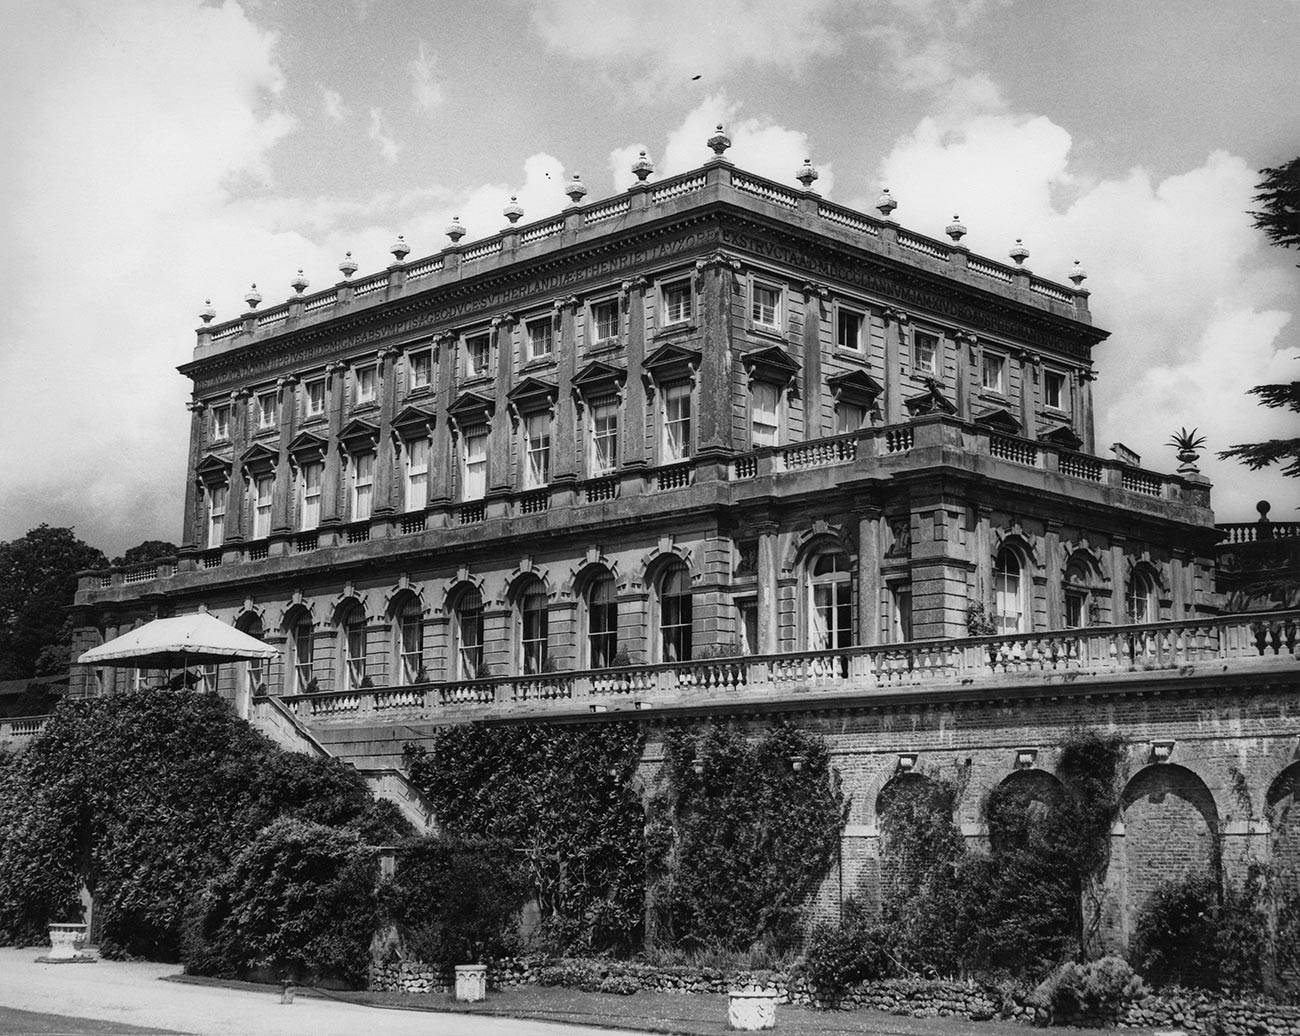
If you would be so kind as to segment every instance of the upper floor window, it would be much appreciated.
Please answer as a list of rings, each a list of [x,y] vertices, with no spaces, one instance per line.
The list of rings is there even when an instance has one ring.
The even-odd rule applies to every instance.
[[[461,594],[455,607],[453,633],[455,637],[455,656],[457,664],[457,676],[461,679],[478,679],[485,676],[483,642],[484,630],[482,597],[477,589],[467,588]]]
[[[534,577],[529,579],[518,598],[518,612],[522,668],[523,675],[535,675],[546,671],[548,655],[548,619],[546,591],[541,580]]]
[[[304,413],[306,418],[318,417],[324,415],[326,402],[326,383],[324,378],[315,378],[304,383]]]
[[[689,573],[684,564],[676,563],[666,570],[659,583],[659,607],[658,611],[661,660],[666,662],[685,661],[691,659],[692,649],[693,603]]]
[[[693,294],[690,280],[684,278],[663,284],[660,290],[664,326],[689,322],[693,316]]]
[[[750,312],[752,323],[756,326],[771,330],[781,330],[781,290],[776,286],[755,281],[752,287]]]
[[[548,412],[528,414],[525,419],[525,488],[540,488],[550,481],[551,431],[551,418]]]
[[[981,364],[981,385],[984,390],[999,393],[1005,393],[1006,371],[1007,361],[1004,355],[991,352],[983,352]]]
[[[773,446],[779,442],[779,416],[781,400],[781,390],[777,385],[759,381],[751,385],[751,441],[754,446]]]
[[[402,601],[397,614],[397,637],[400,667],[402,682],[408,684],[419,682],[424,671],[423,658],[423,611],[418,599],[412,594],[407,593]]]
[[[1012,547],[1003,545],[996,555],[993,574],[994,590],[994,620],[998,635],[1008,635],[1029,632],[1029,600],[1027,575],[1020,554]]]
[[[686,383],[665,386],[662,391],[663,407],[663,463],[672,463],[688,459],[692,452],[691,405],[691,385]]]
[[[863,350],[865,345],[864,338],[865,317],[863,313],[842,307],[838,307],[836,313],[836,344],[839,349],[859,352]]]
[[[912,628],[911,582],[896,582],[889,584],[892,618],[893,641],[900,643],[910,641],[913,635]]]
[[[1156,585],[1155,581],[1149,572],[1142,569],[1135,569],[1130,576],[1126,592],[1126,602],[1129,622],[1134,623],[1148,623],[1158,621],[1159,615]]]
[[[229,404],[220,404],[212,407],[211,430],[211,439],[217,441],[229,439],[230,435],[230,420],[231,408]]]
[[[486,377],[490,375],[491,337],[489,332],[483,332],[466,336],[463,345],[463,361],[464,377],[469,378]]]
[[[369,520],[372,512],[375,462],[375,453],[367,451],[356,454],[352,459],[349,472],[351,484],[351,521]]]
[[[461,500],[481,499],[486,492],[488,429],[485,425],[468,428],[462,433],[461,462]]]
[[[1087,560],[1085,555],[1076,555],[1070,559],[1066,567],[1064,582],[1064,623],[1067,628],[1080,628],[1098,624],[1098,605],[1093,592],[1099,581],[1099,575],[1095,566]]]
[[[939,336],[920,330],[915,330],[912,335],[913,351],[913,366],[917,372],[933,375],[938,373]]]
[[[256,413],[256,423],[258,431],[273,429],[278,426],[277,400],[277,394],[272,391],[258,394],[255,401]]]
[[[612,666],[618,650],[618,609],[614,576],[605,569],[588,583],[585,596],[588,658],[587,662],[590,668],[598,669]]]
[[[321,517],[321,501],[323,470],[323,463],[319,461],[303,463],[300,468],[298,488],[298,512],[299,518],[298,527],[300,531],[313,531],[319,526]]]
[[[260,475],[255,478],[253,484],[253,510],[252,537],[257,540],[270,536],[274,479],[273,475]]]
[[[526,360],[531,360],[550,357],[553,352],[553,320],[549,317],[526,321],[525,328]]]
[[[808,620],[808,650],[828,650],[844,648],[852,644],[852,580],[849,555],[840,550],[827,550],[811,556],[807,566]]]
[[[617,398],[593,403],[590,408],[591,419],[590,452],[590,472],[593,476],[610,473],[618,467],[619,437],[619,410]]]
[[[1065,374],[1058,371],[1046,370],[1043,374],[1043,404],[1045,408],[1063,412],[1067,410],[1067,382]]]
[[[427,489],[429,458],[429,441],[426,437],[406,441],[404,454],[404,502],[406,511],[422,510],[427,504]]]
[[[376,365],[368,365],[363,367],[358,367],[355,372],[355,401],[357,405],[361,405],[375,402],[377,398],[377,387],[378,381]]]
[[[617,341],[620,329],[619,304],[617,300],[605,300],[591,304],[591,338],[593,346],[600,347],[611,345]]]
[[[307,693],[313,681],[313,624],[304,612],[299,612],[299,617],[292,624],[289,632],[290,664],[293,675],[293,691],[298,694]]]
[[[835,413],[835,435],[848,434],[866,427],[868,418],[868,412],[866,407],[859,404],[841,401],[836,404]]]
[[[209,486],[207,490],[208,500],[207,547],[214,548],[222,546],[224,542],[225,518],[227,504],[228,488],[225,484]]]
[[[342,640],[344,669],[343,674],[343,690],[354,690],[362,686],[366,673],[366,618],[364,610],[360,605],[354,605],[345,615],[342,625]]]
[[[432,349],[423,349],[409,354],[409,389],[414,390],[429,388],[432,383],[432,372],[433,368]]]

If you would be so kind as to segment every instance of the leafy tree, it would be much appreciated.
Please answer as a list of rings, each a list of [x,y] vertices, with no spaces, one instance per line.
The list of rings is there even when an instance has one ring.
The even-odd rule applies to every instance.
[[[179,548],[171,542],[156,540],[147,540],[129,549],[122,555],[113,559],[113,566],[130,566],[143,564],[163,558],[175,556]]]
[[[1261,209],[1250,213],[1255,219],[1254,226],[1264,232],[1274,246],[1288,248],[1300,247],[1300,156],[1279,167],[1260,170],[1264,178],[1256,187],[1262,192],[1252,199],[1261,205]],[[1300,436],[1255,443],[1238,444],[1218,454],[1221,459],[1234,459],[1246,464],[1253,471],[1276,463],[1283,463],[1282,475],[1300,478]],[[1261,405],[1274,409],[1283,409],[1300,414],[1300,379],[1287,383],[1266,384],[1253,387],[1249,392],[1259,397]]]
[[[55,528],[42,524],[17,540],[0,543],[0,680],[56,673],[67,669],[72,626],[67,622],[66,609],[73,602],[79,570],[106,566],[104,553],[78,539],[71,528]]]

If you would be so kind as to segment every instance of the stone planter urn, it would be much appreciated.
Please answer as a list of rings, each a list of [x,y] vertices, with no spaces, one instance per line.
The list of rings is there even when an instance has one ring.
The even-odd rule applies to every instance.
[[[83,923],[55,923],[48,926],[51,948],[48,958],[55,960],[69,960],[77,958],[76,944],[84,942],[87,931],[87,925]]]
[[[486,965],[476,964],[455,966],[455,1000],[459,1002],[478,1002],[486,999]]]
[[[776,1022],[777,990],[769,988],[761,990],[729,990],[728,1028],[733,1030],[754,1031],[775,1028]]]

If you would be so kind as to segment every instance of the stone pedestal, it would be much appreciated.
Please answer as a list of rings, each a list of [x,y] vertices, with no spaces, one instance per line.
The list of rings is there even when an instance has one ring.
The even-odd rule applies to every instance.
[[[775,989],[766,989],[753,991],[729,991],[728,1028],[733,1030],[754,1031],[776,1028],[776,1017],[777,993]]]
[[[76,957],[76,944],[84,942],[88,927],[83,923],[56,923],[48,926],[51,948],[48,958],[54,960],[70,960]]]
[[[486,973],[487,969],[485,965],[456,965],[455,970],[455,1000],[459,1002],[478,1002],[486,999]]]

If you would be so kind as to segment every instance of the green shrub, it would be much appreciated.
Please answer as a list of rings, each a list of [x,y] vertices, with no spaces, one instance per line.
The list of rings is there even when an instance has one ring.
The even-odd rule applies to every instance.
[[[506,956],[516,951],[518,914],[527,896],[527,883],[517,856],[506,843],[478,839],[433,836],[406,841],[398,849],[395,877],[381,891],[386,917],[396,925],[408,956],[444,967],[484,961],[489,958]]]
[[[639,991],[641,985],[635,978],[625,975],[616,975],[614,976],[607,976],[600,981],[597,987],[597,992],[621,995],[631,995]]]
[[[892,976],[894,964],[888,952],[893,939],[885,927],[871,919],[859,901],[851,899],[845,903],[842,920],[837,924],[820,923],[814,927],[806,943],[804,959],[797,969],[799,976],[807,981],[819,1000],[832,1004],[838,1003],[849,989],[858,984]]]
[[[246,978],[286,978],[305,983],[340,982],[352,986],[363,985],[369,963],[371,939],[379,921],[373,856],[352,833],[297,819],[281,818],[264,828],[205,893],[186,932],[186,969],[189,973]]]
[[[1061,966],[1035,990],[1035,1000],[1048,1009],[1056,1022],[1076,1020],[1114,1020],[1129,1001],[1145,996],[1148,992],[1142,980],[1121,957],[1108,956],[1085,964],[1069,961]]]

